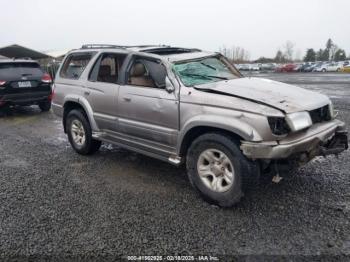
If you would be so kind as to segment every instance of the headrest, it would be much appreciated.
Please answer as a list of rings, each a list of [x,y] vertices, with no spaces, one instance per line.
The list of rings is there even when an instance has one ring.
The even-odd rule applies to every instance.
[[[99,75],[100,77],[109,76],[111,75],[111,67],[108,65],[101,65],[99,69]]]
[[[131,70],[130,75],[132,77],[137,77],[144,76],[146,71],[145,67],[142,63],[138,62],[134,64]]]

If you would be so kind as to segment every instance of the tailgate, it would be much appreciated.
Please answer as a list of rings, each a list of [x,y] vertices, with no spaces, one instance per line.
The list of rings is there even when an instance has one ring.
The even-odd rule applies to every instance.
[[[0,87],[0,96],[9,95],[28,93],[43,92],[51,92],[51,84],[42,82],[42,78],[44,74],[40,67],[38,63],[32,62],[8,62],[6,63],[0,63],[0,80],[5,83]]]

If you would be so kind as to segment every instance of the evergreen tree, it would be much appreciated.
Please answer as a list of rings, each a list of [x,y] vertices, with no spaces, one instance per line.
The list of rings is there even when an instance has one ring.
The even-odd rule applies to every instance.
[[[275,57],[275,61],[278,63],[282,63],[286,62],[286,59],[282,51],[280,50],[278,50]]]
[[[346,60],[346,55],[345,50],[341,49],[339,49],[335,52],[334,57],[334,61],[342,61]]]
[[[323,53],[321,57],[321,61],[329,61],[330,57],[330,50],[326,49],[323,51]]]
[[[316,53],[313,48],[309,48],[309,50],[308,48],[305,56],[303,60],[305,61],[303,62],[314,62],[316,59]]]
[[[326,43],[326,50],[330,51],[330,50],[334,45],[333,41],[329,38]]]

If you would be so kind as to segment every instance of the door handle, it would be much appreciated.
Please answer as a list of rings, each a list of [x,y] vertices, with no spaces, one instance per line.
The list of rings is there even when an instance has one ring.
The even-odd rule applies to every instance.
[[[123,97],[124,101],[129,102],[131,101],[131,98],[129,97]]]

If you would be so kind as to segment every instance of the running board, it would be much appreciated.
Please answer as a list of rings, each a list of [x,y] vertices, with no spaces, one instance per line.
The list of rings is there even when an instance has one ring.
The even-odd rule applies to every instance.
[[[105,136],[107,134],[103,132],[92,132],[92,137],[96,139],[98,139]]]
[[[181,157],[177,156],[170,156],[168,159],[168,161],[172,163],[172,164],[179,165],[181,162]]]
[[[174,165],[179,166],[182,162],[182,158],[176,155],[172,155],[168,158],[159,154],[149,152],[142,149],[119,142],[113,141],[108,138],[106,133],[104,132],[93,132],[92,135],[93,138],[120,146],[132,151],[146,155],[150,156],[151,157],[156,158],[160,160],[168,162]]]

